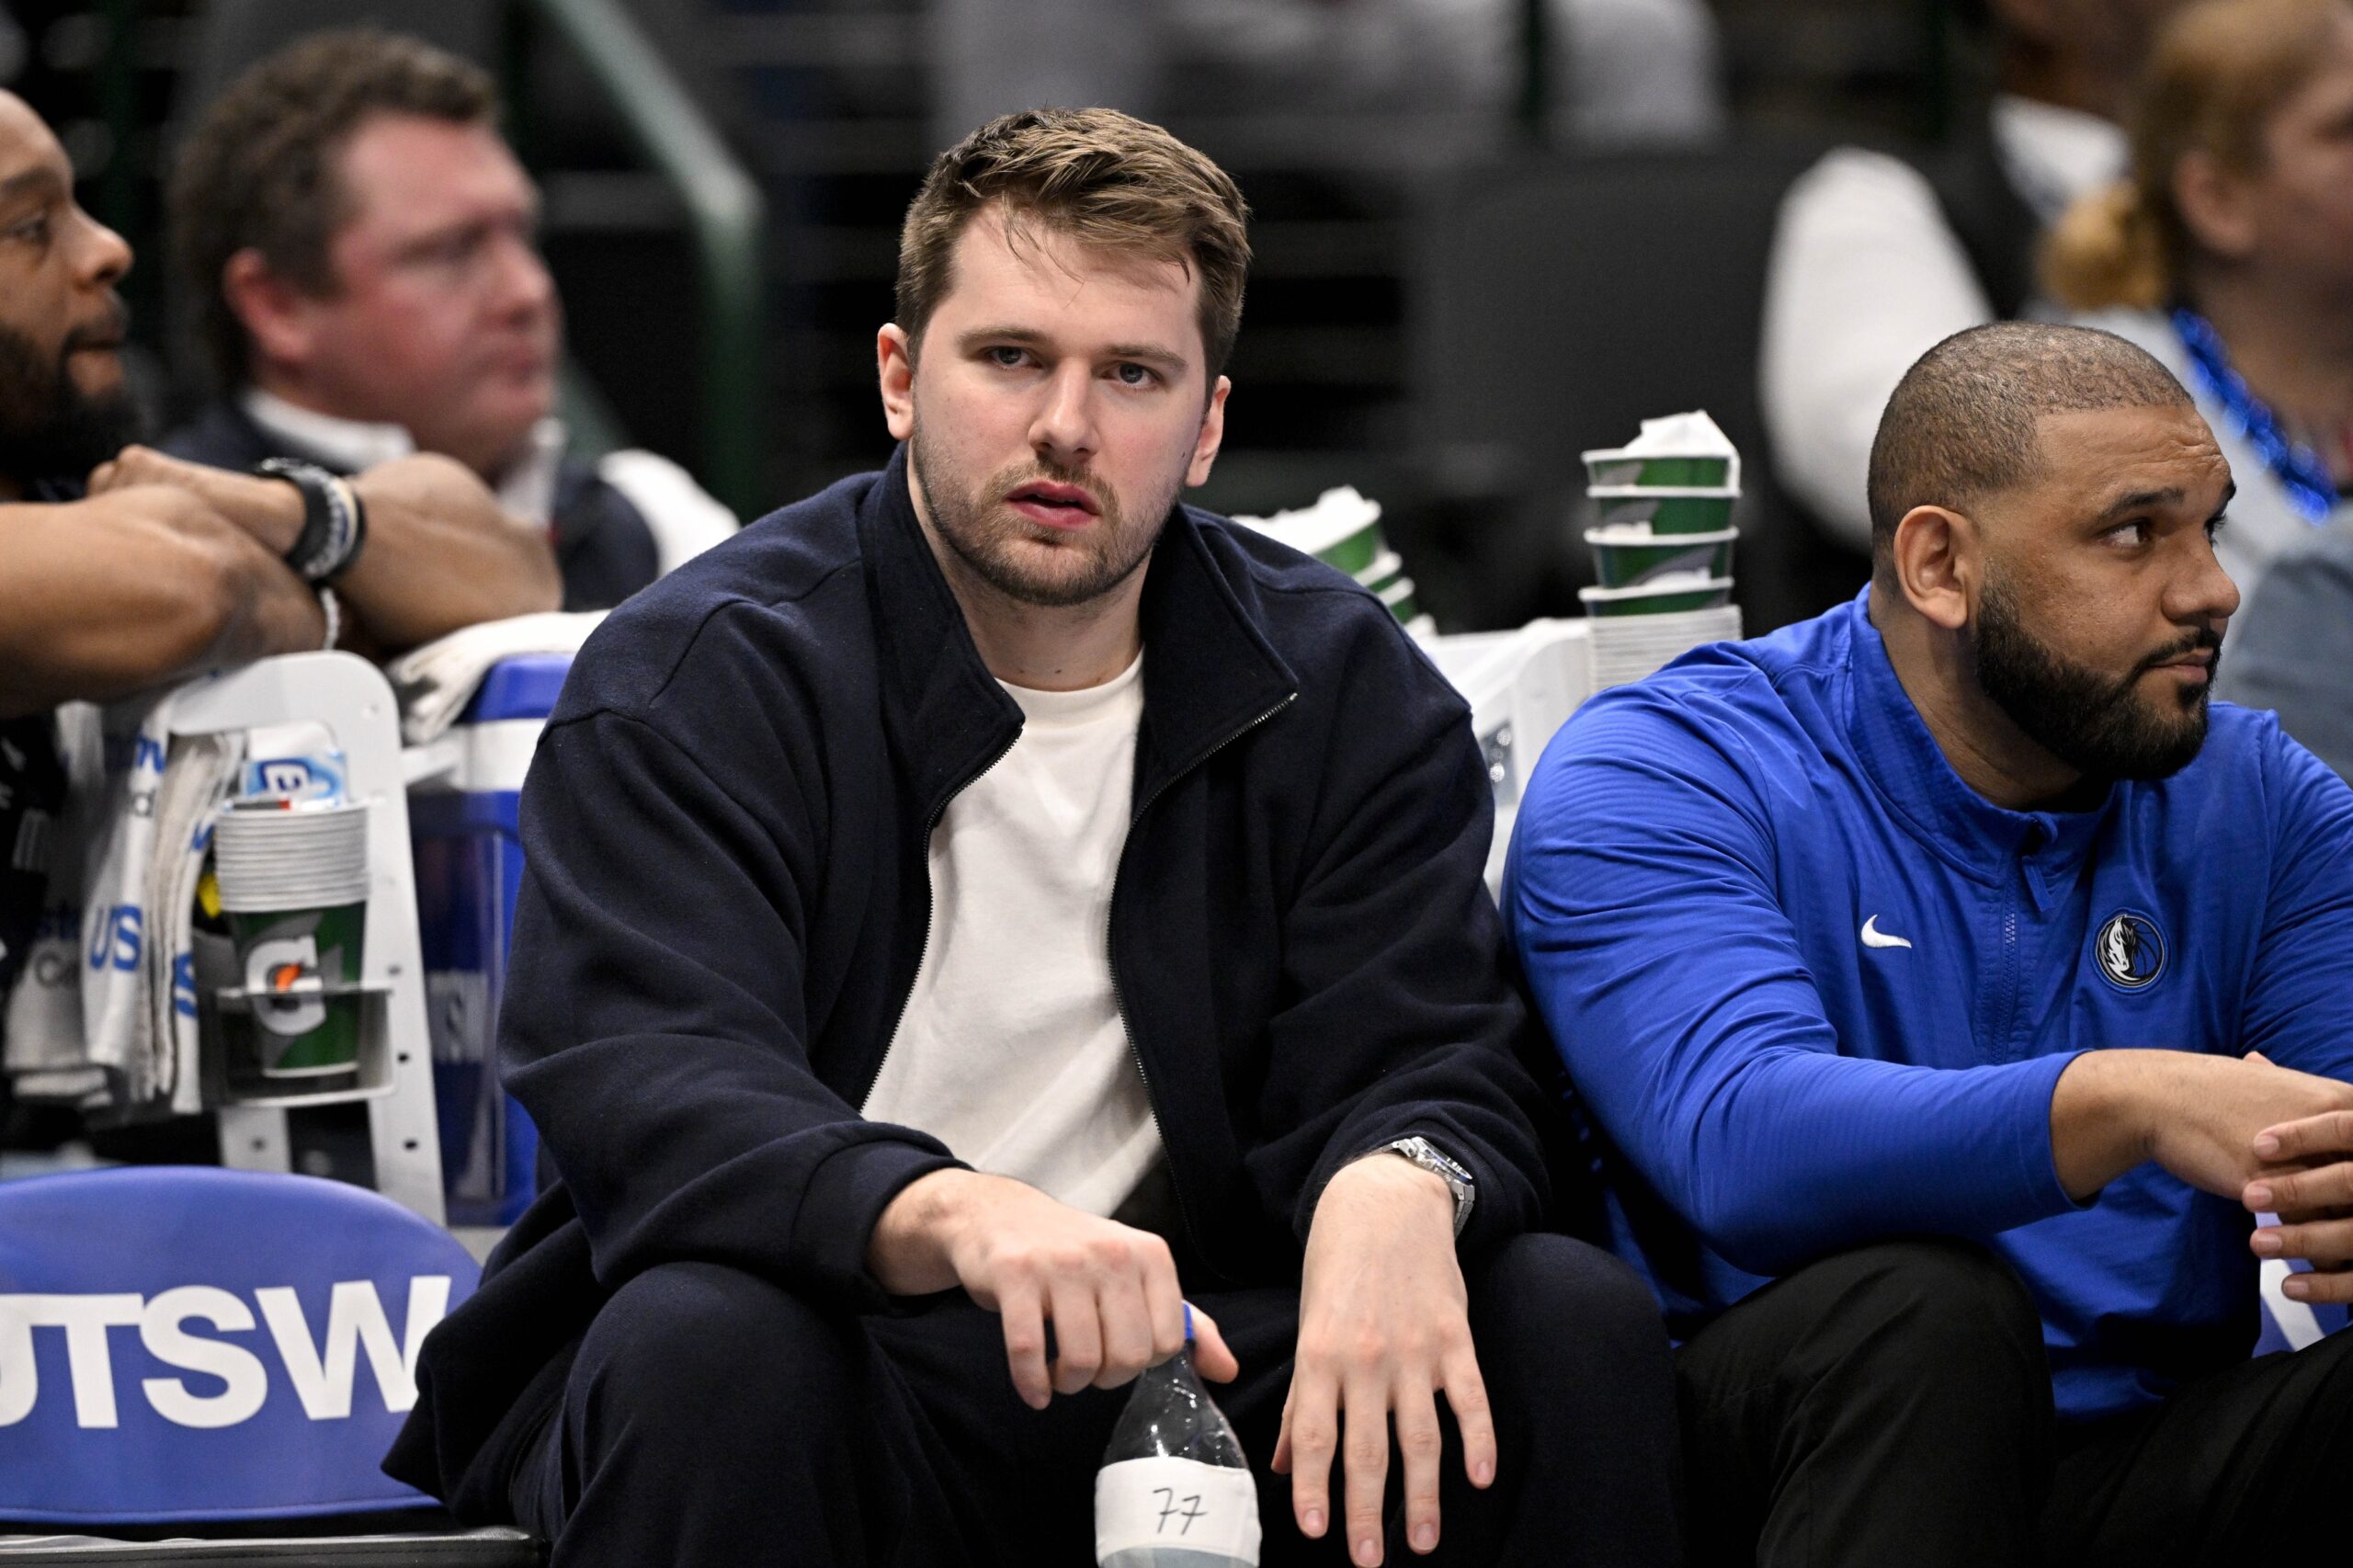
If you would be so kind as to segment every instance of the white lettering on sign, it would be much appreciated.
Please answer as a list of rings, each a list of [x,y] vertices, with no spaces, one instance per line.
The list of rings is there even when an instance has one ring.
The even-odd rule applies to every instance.
[[[204,1318],[217,1330],[242,1332],[255,1328],[253,1312],[234,1294],[214,1287],[187,1286],[163,1292],[148,1301],[141,1318],[141,1337],[149,1353],[167,1365],[220,1378],[226,1386],[221,1393],[208,1396],[193,1394],[183,1379],[152,1377],[142,1381],[151,1406],[168,1422],[193,1428],[216,1428],[239,1424],[257,1413],[267,1397],[267,1374],[260,1358],[239,1346],[189,1335],[183,1326],[191,1318]]]
[[[0,1294],[0,1428],[23,1421],[36,1407],[40,1392],[34,1330],[63,1329],[78,1426],[111,1429],[119,1425],[108,1329],[135,1326],[149,1355],[168,1366],[222,1381],[220,1392],[198,1393],[180,1377],[142,1379],[142,1391],[156,1415],[179,1426],[205,1429],[233,1426],[256,1415],[267,1399],[268,1375],[261,1358],[243,1346],[188,1332],[190,1321],[203,1321],[217,1332],[245,1333],[256,1328],[256,1314],[238,1295],[213,1286],[185,1286],[145,1299],[131,1293],[66,1295]],[[307,1416],[313,1421],[349,1417],[358,1360],[363,1350],[387,1412],[404,1414],[415,1405],[415,1365],[426,1335],[445,1317],[452,1285],[449,1276],[418,1276],[410,1280],[404,1332],[397,1342],[375,1284],[366,1280],[335,1282],[331,1290],[323,1347],[290,1287],[265,1287],[254,1294],[283,1366]]]

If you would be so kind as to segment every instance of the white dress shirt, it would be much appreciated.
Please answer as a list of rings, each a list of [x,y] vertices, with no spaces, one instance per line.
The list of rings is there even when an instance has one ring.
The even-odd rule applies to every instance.
[[[1794,183],[1783,199],[1767,278],[1760,367],[1762,407],[1779,482],[1838,538],[1860,551],[1870,549],[1870,521],[1865,494],[1869,454],[1886,401],[1911,363],[1945,336],[1993,320],[1993,309],[1927,177],[1900,159],[1856,147],[1834,150]],[[2012,185],[2047,225],[2076,198],[2120,178],[2128,168],[2129,148],[2121,129],[2096,116],[2006,95],[1993,105],[1993,135]]]

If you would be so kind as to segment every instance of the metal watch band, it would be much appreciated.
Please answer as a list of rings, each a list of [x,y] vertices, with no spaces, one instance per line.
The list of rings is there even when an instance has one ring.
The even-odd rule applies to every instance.
[[[1467,1223],[1475,1200],[1475,1182],[1469,1169],[1437,1148],[1428,1139],[1416,1134],[1385,1145],[1382,1152],[1393,1153],[1438,1176],[1448,1187],[1454,1199],[1454,1234],[1459,1238]]]

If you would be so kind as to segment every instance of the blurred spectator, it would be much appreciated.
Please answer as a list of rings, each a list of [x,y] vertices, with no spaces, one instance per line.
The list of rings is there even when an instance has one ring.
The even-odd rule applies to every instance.
[[[2353,780],[2353,6],[2343,0],[2231,0],[2187,14],[2161,44],[2135,126],[2134,180],[2071,218],[2055,237],[2051,262],[2054,291],[2083,303],[2132,306],[2087,318],[2140,340],[2183,375],[2232,462],[2239,487],[2220,547],[2225,565],[2249,592],[2218,682],[2222,696],[2277,710],[2289,733]]]
[[[1987,0],[1998,89],[1944,151],[1910,160],[1853,147],[1836,149],[1793,185],[1784,200],[1767,280],[1760,371],[1762,402],[1779,480],[1834,537],[1861,553],[1870,549],[1865,481],[1870,449],[1883,406],[1906,369],[1934,343],[1975,324],[2034,313],[2034,255],[2040,233],[2077,197],[2114,180],[2127,165],[2122,103],[2156,24],[2179,0]]]
[[[124,444],[136,425],[120,355],[129,318],[115,288],[132,264],[129,246],[75,204],[69,162],[50,129],[16,96],[0,91],[0,995],[13,981],[43,903],[46,831],[65,790],[51,709],[73,699],[106,700],[260,656],[322,647],[344,623],[371,644],[405,647],[476,620],[551,608],[558,591],[553,559],[540,531],[502,516],[480,483],[447,459],[414,457],[374,469],[349,483],[367,519],[327,572],[308,580],[288,560],[314,562],[303,488],[281,479],[218,472]]]
[[[2052,234],[2045,268],[2051,296],[2151,352],[2189,388],[2232,465],[2238,487],[2216,553],[2245,595],[2254,598],[2271,564],[2333,516],[2353,519],[2345,487],[2353,478],[2353,0],[2211,0],[2182,15],[2161,37],[2131,119],[2131,176],[2079,202]],[[2330,672],[2343,681],[2353,665]]]
[[[1302,111],[1483,115],[1500,143],[1522,81],[1522,0],[937,0],[932,16],[937,121],[943,145],[997,113],[1039,105],[1108,104],[1161,119],[1188,112]],[[1725,116],[1715,19],[1702,0],[1545,0],[1544,119],[1551,140],[1583,148],[1690,143],[1720,134]]]
[[[735,517],[669,460],[638,450],[590,461],[568,455],[565,426],[553,415],[561,334],[560,301],[536,249],[537,192],[495,129],[499,102],[490,77],[471,63],[415,40],[369,29],[314,35],[284,48],[240,76],[190,133],[173,175],[169,200],[175,263],[186,279],[223,396],[163,444],[172,453],[231,468],[287,453],[346,472],[413,450],[449,454],[493,486],[507,511],[551,529],[568,609],[606,608],[734,529]]]

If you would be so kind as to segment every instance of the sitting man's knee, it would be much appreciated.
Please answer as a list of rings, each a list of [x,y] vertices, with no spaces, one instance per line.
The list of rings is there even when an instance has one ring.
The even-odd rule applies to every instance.
[[[1588,1244],[1560,1234],[1528,1233],[1502,1244],[1474,1269],[1471,1284],[1473,1331],[1506,1342],[1492,1348],[1513,1352],[1522,1364],[1578,1358],[1618,1364],[1629,1356],[1655,1352],[1662,1369],[1666,1365],[1667,1337],[1657,1302],[1643,1278],[1620,1260]]]
[[[594,1369],[604,1397],[688,1410],[737,1406],[746,1399],[769,1407],[815,1412],[841,1407],[855,1375],[847,1328],[768,1280],[722,1265],[682,1262],[661,1265],[628,1279],[599,1312],[582,1347],[582,1364]]]
[[[1475,1290],[1511,1310],[1560,1321],[1562,1312],[1573,1312],[1577,1320],[1659,1331],[1659,1310],[1651,1290],[1641,1276],[1620,1259],[1587,1243],[1556,1233],[1530,1233],[1516,1236],[1497,1246],[1479,1272]]]
[[[1839,1313],[1857,1332],[1874,1337],[1882,1331],[1900,1330],[1907,1355],[1941,1353],[1965,1359],[1972,1349],[2029,1353],[2039,1371],[2042,1357],[2039,1312],[2027,1290],[2011,1267],[1990,1250],[1972,1243],[1949,1238],[1911,1238],[1861,1247],[1814,1267],[1839,1274]]]

